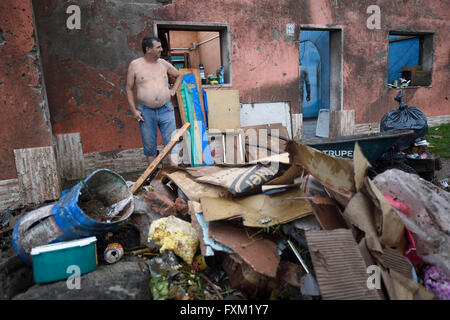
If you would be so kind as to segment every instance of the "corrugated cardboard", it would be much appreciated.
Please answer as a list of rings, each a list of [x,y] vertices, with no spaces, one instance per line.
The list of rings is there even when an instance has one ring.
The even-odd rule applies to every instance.
[[[240,199],[208,198],[205,197],[200,200],[203,210],[204,216],[206,221],[215,221],[239,217],[242,217],[244,226],[255,227],[266,227],[289,222],[308,215],[312,213],[310,206],[306,201],[288,200],[290,198],[299,197],[304,195],[302,191],[298,189],[274,195],[269,195],[259,194]]]
[[[334,230],[306,231],[306,236],[316,276],[319,284],[322,297],[323,300],[379,300],[380,298],[376,291],[368,289],[367,284],[368,274],[364,260],[354,239],[351,230],[343,229],[336,229]]]

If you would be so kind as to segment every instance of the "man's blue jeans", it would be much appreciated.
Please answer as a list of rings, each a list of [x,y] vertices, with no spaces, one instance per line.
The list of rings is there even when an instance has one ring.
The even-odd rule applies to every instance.
[[[159,127],[163,140],[164,146],[166,146],[170,140],[172,135],[175,134],[176,129],[176,125],[174,113],[174,107],[170,101],[169,101],[161,107],[156,109],[150,108],[139,102],[136,108],[141,112],[145,122],[139,122],[145,156],[155,156],[157,153],[157,127]],[[179,151],[176,144],[170,153],[175,153]]]

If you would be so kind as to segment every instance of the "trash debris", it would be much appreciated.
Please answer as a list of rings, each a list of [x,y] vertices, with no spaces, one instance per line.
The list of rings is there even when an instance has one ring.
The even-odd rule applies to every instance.
[[[26,213],[16,224],[13,231],[13,241],[14,247],[19,256],[27,263],[31,262],[30,252],[33,247],[64,241],[68,241],[85,237],[101,235],[114,230],[133,213],[134,201],[127,201],[121,211],[113,217],[106,216],[111,210],[110,206],[118,203],[125,199],[129,199],[132,195],[124,179],[112,170],[101,169],[95,171],[86,178],[69,190],[65,190],[58,202]]]
[[[88,238],[51,244],[42,246],[34,247],[31,251],[33,270],[33,275],[35,283],[46,283],[66,279],[74,272],[76,272],[81,275],[92,271],[97,268],[97,257],[95,244],[97,240],[94,236]]]
[[[273,163],[269,165],[258,164],[247,167],[239,167],[227,168],[215,173],[197,178],[196,181],[210,184],[223,187],[230,192],[233,196],[241,195],[247,195],[253,193],[261,192],[261,186],[274,178],[279,171],[282,165],[278,163]]]
[[[109,263],[111,264],[116,262],[120,260],[124,254],[124,250],[121,244],[119,243],[112,243],[107,246],[107,247],[104,252],[104,260]]]
[[[436,299],[441,300],[450,300],[450,278],[444,274],[444,272],[438,268],[433,266],[428,266],[424,272],[424,284],[426,288],[431,291],[435,294]]]
[[[398,215],[404,224],[412,233],[417,249],[418,255],[427,263],[440,268],[448,275],[450,275],[450,217],[448,213],[450,212],[450,194],[429,182],[415,175],[398,170],[392,169],[374,177],[374,183],[384,195],[390,195],[400,201],[408,205],[410,214],[406,215],[398,210]]]
[[[290,240],[287,240],[288,243],[290,247],[303,267],[307,274],[303,280],[302,279],[301,287],[301,291],[304,296],[320,296],[320,289],[316,280],[309,270],[299,253],[293,244]]]
[[[426,133],[428,128],[426,115],[416,106],[409,106],[402,102],[403,96],[402,90],[401,92],[400,90],[394,99],[399,103],[399,108],[388,112],[382,118],[380,122],[380,131],[383,132],[393,130],[404,130],[402,129],[414,130],[413,134],[401,138],[395,143],[395,147],[398,151],[402,151],[406,149],[418,138],[423,137]]]
[[[201,198],[200,201],[203,211],[204,217],[206,221],[215,221],[238,217],[242,217],[244,226],[255,227],[266,227],[289,222],[312,213],[311,207],[305,200],[297,201],[289,198],[300,197],[304,195],[302,191],[298,189],[272,195],[257,194],[243,198],[228,199],[226,198]]]
[[[227,196],[227,192],[221,188],[213,185],[199,182],[190,177],[188,173],[181,171],[177,171],[170,174],[164,174],[161,181],[166,184],[172,181],[177,188],[181,189],[188,199],[188,200],[195,201],[199,202],[201,197],[206,197],[221,198]]]
[[[240,226],[236,226],[225,222],[212,222],[210,225],[209,234],[213,239],[229,248],[238,255],[258,273],[270,277],[276,277],[278,267],[280,260],[277,244],[271,240],[267,235],[260,233],[259,234],[257,229],[253,229]]]
[[[320,287],[321,296],[323,300],[381,300],[376,290],[370,290],[367,285],[368,275],[366,271],[366,266],[362,256],[350,230],[344,229],[336,229],[334,230],[308,231],[306,235],[316,276]]]
[[[167,250],[173,250],[175,254],[181,257],[188,265],[192,264],[193,259],[199,243],[199,239],[195,230],[190,223],[170,215],[169,217],[162,218],[155,221],[151,224],[149,234],[148,240],[154,240],[162,246],[160,252]]]
[[[291,141],[290,141],[287,146],[289,153],[294,164],[302,165],[316,179],[326,188],[333,191],[341,197],[337,199],[342,205],[346,205],[356,190],[355,186],[354,171],[352,164],[347,159],[330,156],[311,147]]]

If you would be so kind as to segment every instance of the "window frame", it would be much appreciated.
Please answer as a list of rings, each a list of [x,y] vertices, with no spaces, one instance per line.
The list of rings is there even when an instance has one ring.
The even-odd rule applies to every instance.
[[[424,71],[430,71],[430,81],[429,85],[423,86],[414,86],[402,87],[401,89],[432,88],[433,77],[434,55],[434,41],[435,33],[431,31],[416,31],[394,30],[390,30],[387,35],[388,49],[387,59],[389,58],[389,36],[393,35],[402,36],[417,36],[419,39],[419,63]],[[389,85],[389,78],[388,60],[387,60],[386,77],[386,86],[390,89],[400,89]]]
[[[221,62],[225,72],[224,80],[224,84],[211,85],[207,84],[202,85],[203,88],[232,87],[232,70],[230,24],[210,23],[206,23],[163,21],[154,21],[154,35],[157,36],[160,31],[206,31],[219,32],[221,56]]]

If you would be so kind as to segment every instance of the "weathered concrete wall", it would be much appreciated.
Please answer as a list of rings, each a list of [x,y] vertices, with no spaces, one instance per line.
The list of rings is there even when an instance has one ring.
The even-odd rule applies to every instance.
[[[447,40],[449,8],[445,1],[406,0],[394,2],[386,0],[373,1],[331,0],[300,1],[296,0],[229,0],[219,1],[185,0],[162,1],[154,0],[111,0],[45,1],[33,0],[36,16],[46,79],[52,124],[54,133],[80,132],[85,153],[125,149],[140,147],[141,142],[137,124],[130,116],[125,91],[125,78],[127,66],[131,60],[141,55],[140,42],[143,36],[153,34],[153,21],[165,21],[230,24],[233,89],[239,89],[241,103],[288,101],[294,114],[300,111],[298,87],[298,40],[299,26],[343,27],[343,75],[344,79],[343,100],[344,109],[355,109],[356,123],[377,122],[388,111],[397,107],[393,98],[398,90],[386,89],[388,36],[389,30],[420,31],[435,32],[433,75],[433,88],[404,89],[406,103],[419,106],[429,117],[450,113],[448,101],[449,55],[450,48]],[[65,11],[68,4],[78,4],[81,9],[81,30],[69,30],[65,27],[68,16]],[[370,30],[366,27],[367,7],[376,3],[381,9],[381,30]],[[292,38],[285,33],[287,22],[296,24],[296,33]]]
[[[12,179],[17,177],[14,155],[14,149],[50,146],[52,141],[51,128],[40,62],[33,19],[33,12],[30,0],[2,0],[0,4],[0,130],[1,141],[0,146],[0,180]]]

